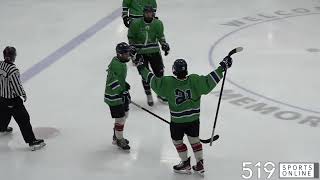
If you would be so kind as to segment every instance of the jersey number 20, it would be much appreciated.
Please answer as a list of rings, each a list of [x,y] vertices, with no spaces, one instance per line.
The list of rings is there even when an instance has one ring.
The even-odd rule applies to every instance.
[[[177,105],[181,104],[188,100],[192,98],[191,90],[189,89],[188,89],[185,91],[179,90],[181,89],[176,89],[175,92],[175,98],[176,96],[175,100]]]

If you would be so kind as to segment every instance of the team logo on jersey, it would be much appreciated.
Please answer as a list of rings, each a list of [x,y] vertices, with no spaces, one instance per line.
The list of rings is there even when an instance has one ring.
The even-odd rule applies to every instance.
[[[178,89],[176,89],[175,92],[175,101],[177,105],[181,104],[188,100],[192,98],[192,94],[190,89],[185,90],[185,91]]]

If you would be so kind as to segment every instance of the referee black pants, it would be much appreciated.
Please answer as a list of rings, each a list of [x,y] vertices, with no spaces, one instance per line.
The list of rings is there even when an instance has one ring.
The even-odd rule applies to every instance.
[[[25,142],[29,143],[36,139],[35,138],[30,121],[30,117],[25,107],[21,98],[17,97],[12,99],[8,99],[0,97],[0,130],[5,130],[8,126],[12,117],[14,118],[17,123],[19,127]]]

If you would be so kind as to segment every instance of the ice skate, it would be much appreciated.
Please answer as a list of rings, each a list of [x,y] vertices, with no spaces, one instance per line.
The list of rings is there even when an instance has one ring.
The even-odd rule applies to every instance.
[[[30,143],[29,142],[29,147],[30,147],[32,151],[38,150],[45,146],[46,144],[45,145],[44,140],[40,139],[36,140],[38,139],[34,140]]]
[[[151,94],[149,95],[147,95],[147,102],[149,106],[153,106],[154,104],[153,98]]]
[[[120,139],[117,139],[116,142],[117,145],[120,149],[128,151],[129,149],[130,151],[130,147],[124,138]]]
[[[182,161],[177,165],[173,166],[174,172],[181,174],[191,174],[190,158],[190,156],[186,161]]]
[[[113,139],[112,143],[113,145],[117,145],[117,139],[115,135],[113,135]],[[129,144],[129,140],[125,139],[126,143]]]
[[[192,166],[193,171],[198,174],[202,176],[204,176],[204,174],[205,170],[204,172],[203,160],[200,160],[196,165]]]
[[[12,127],[8,127],[4,130],[0,130],[0,135],[7,135],[12,133],[13,129]]]

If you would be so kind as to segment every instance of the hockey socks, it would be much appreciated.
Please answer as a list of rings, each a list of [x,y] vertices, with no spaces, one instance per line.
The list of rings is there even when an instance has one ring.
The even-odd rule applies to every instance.
[[[125,117],[121,118],[115,118],[114,130],[116,138],[119,139],[123,139],[123,133],[125,121]]]

